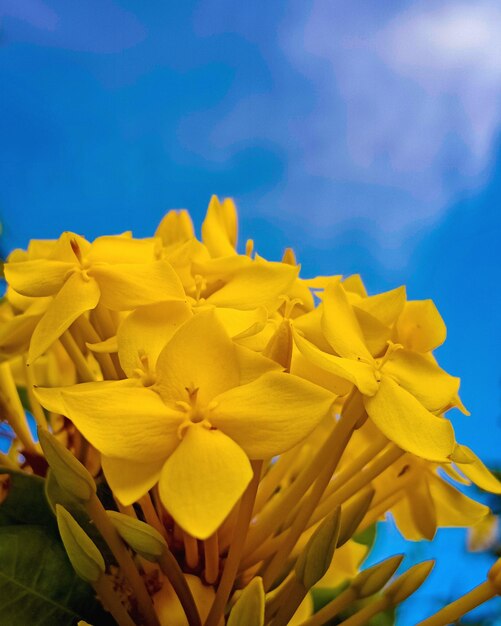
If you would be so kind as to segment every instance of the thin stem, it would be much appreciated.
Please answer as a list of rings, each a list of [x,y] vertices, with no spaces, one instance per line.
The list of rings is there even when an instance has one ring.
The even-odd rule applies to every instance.
[[[66,330],[59,339],[64,348],[73,362],[75,366],[81,382],[92,382],[97,379],[91,370],[87,361],[78,346],[70,331]]]
[[[252,461],[253,473],[253,477],[242,497],[239,508],[238,516],[234,532],[233,540],[230,546],[229,554],[224,566],[223,572],[215,598],[204,626],[216,626],[224,614],[224,610],[232,589],[242,555],[244,545],[248,530],[261,473],[262,461]]]
[[[142,580],[131,556],[112,523],[110,521],[101,503],[95,494],[86,504],[86,510],[113,553],[128,580],[137,599],[138,605],[147,626],[159,626],[158,618],[155,613],[151,599]]]
[[[300,624],[300,626],[321,626],[347,608],[357,599],[356,593],[352,589],[348,588],[312,616]]]
[[[102,337],[98,334],[96,330],[89,320],[85,315],[81,315],[75,323],[75,325],[82,334],[86,342],[90,344],[102,342]],[[111,380],[115,380],[119,378],[112,360],[109,354],[105,353],[93,352],[95,358],[99,364],[104,378]]]
[[[297,462],[297,450],[295,449],[291,452],[282,454],[275,462],[271,464],[268,470],[260,482],[254,508],[253,515],[257,514],[271,497],[292,466]]]
[[[213,584],[216,582],[219,575],[219,547],[218,536],[217,531],[204,541],[205,572],[204,573],[205,579],[208,584]]]
[[[273,499],[268,502],[260,513],[255,524],[250,528],[244,551],[244,559],[252,554],[276,529],[277,520],[281,520],[300,499],[306,492],[330,459],[332,447],[336,442],[335,427],[322,446],[289,487],[278,493]]]
[[[186,563],[190,569],[197,569],[199,562],[198,542],[194,537],[183,530],[182,533],[185,552],[185,557]]]
[[[123,605],[114,590],[112,584],[106,575],[103,575],[93,586],[103,605],[106,610],[109,611],[119,626],[136,626],[136,625]]]
[[[339,626],[366,626],[374,615],[386,609],[390,606],[390,601],[387,597],[383,596],[371,602],[353,615],[345,620],[339,623]]]
[[[185,612],[189,626],[201,626],[201,620],[192,594],[181,569],[177,561],[167,547],[162,554],[158,562],[162,571],[167,577],[176,593]]]
[[[373,442],[368,445],[361,454],[360,454],[337,474],[336,474],[324,493],[324,498],[329,497],[332,493],[338,489],[354,476],[374,459],[385,448],[388,443],[387,439],[383,437],[379,437]]]
[[[147,523],[157,530],[166,540],[168,535],[164,526],[160,521],[157,514],[150,496],[148,492],[146,495],[140,498],[139,502]]]
[[[309,523],[308,527],[310,527],[322,519],[331,511],[354,495],[394,463],[398,459],[406,453],[394,444],[390,444],[381,455],[374,460],[360,472],[345,484],[332,494],[318,506]]]
[[[337,466],[350,439],[359,417],[356,411],[350,410],[353,404],[349,403],[338,422],[334,431],[336,436],[331,449],[331,458],[316,480],[310,493],[306,495],[290,528],[286,537],[278,549],[270,563],[266,568],[263,575],[263,585],[265,590],[269,589],[280,573],[295,544],[305,529],[327,486]]]
[[[484,582],[472,590],[455,601],[449,604],[430,617],[419,623],[418,626],[444,626],[455,622],[460,618],[478,606],[496,596],[496,591],[489,581]]]

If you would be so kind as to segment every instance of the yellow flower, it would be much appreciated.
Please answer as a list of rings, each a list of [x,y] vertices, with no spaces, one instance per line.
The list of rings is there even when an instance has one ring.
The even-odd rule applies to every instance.
[[[102,454],[103,468],[112,489],[123,504],[130,504],[146,493],[158,481],[161,500],[182,529],[203,540],[216,530],[243,493],[252,476],[249,459],[268,459],[289,449],[305,438],[328,412],[336,397],[322,388],[281,371],[275,363],[233,343],[212,310],[194,316],[182,325],[158,356],[154,370],[136,353],[138,376],[124,381],[91,383],[58,390],[40,390],[39,397],[48,408],[59,410],[62,398],[68,416],[82,433]],[[131,341],[131,351],[139,341]],[[126,366],[132,375],[132,362]]]
[[[33,332],[29,352],[29,362],[38,357],[84,312],[94,309],[99,302],[104,306],[114,311],[129,310],[142,305],[163,300],[182,300],[185,296],[180,280],[172,268],[166,261],[158,260],[160,239],[135,240],[128,236],[99,237],[91,244],[83,238],[73,233],[65,232],[57,242],[49,247],[50,257],[8,262],[5,266],[6,279],[14,290],[25,296],[38,297],[54,296]]]
[[[405,450],[432,461],[448,461],[455,447],[455,440],[452,426],[449,421],[437,416],[452,405],[457,395],[460,380],[447,374],[426,356],[407,350],[390,342],[383,356],[375,358],[368,348],[358,319],[340,282],[336,281],[328,285],[324,292],[323,301],[322,331],[326,341],[335,354],[325,352],[306,339],[298,331],[294,333],[296,345],[305,357],[315,365],[353,383],[364,396],[364,403],[367,413],[383,434]]]
[[[438,527],[466,527],[478,524],[488,517],[490,512],[488,507],[471,499],[459,491],[439,474],[440,465],[407,455],[400,459],[380,477],[375,482],[377,490],[375,501],[383,497],[386,490],[396,493],[401,483],[401,497],[389,508],[401,533],[409,540],[432,539]],[[456,466],[465,474],[470,476],[477,485],[486,490],[497,494],[501,493],[501,484],[469,449],[466,449],[471,461],[466,463],[455,462]],[[461,483],[465,482],[461,475],[450,464],[445,469],[450,478]]]

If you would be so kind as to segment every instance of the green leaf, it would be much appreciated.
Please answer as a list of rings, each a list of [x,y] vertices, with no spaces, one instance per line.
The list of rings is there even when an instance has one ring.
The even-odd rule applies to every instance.
[[[51,527],[57,534],[57,527],[44,495],[44,480],[39,477],[0,466],[0,474],[9,474],[7,498],[0,505],[0,526],[19,524],[41,525]]]
[[[88,621],[96,626],[108,626],[114,623],[113,619],[101,608],[96,599],[92,588],[77,577],[70,564],[62,546],[52,533],[41,527],[24,525],[0,527],[0,612],[2,624],[40,626],[72,626],[80,619]]]

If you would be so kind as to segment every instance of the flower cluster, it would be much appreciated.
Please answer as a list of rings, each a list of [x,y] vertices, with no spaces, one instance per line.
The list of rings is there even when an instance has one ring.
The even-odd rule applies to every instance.
[[[486,491],[501,493],[500,483],[469,448],[457,442],[447,412],[454,407],[467,414],[458,394],[460,380],[441,369],[432,352],[445,341],[446,327],[432,300],[408,301],[404,286],[369,297],[360,276],[322,276],[304,280],[291,248],[278,263],[259,257],[250,239],[243,254],[237,253],[237,214],[232,200],[212,198],[198,240],[187,211],[169,211],[151,238],[135,239],[130,232],[91,241],[67,231],[58,240],[32,240],[26,250],[14,250],[4,267],[7,289],[0,311],[0,406],[13,434],[9,449],[0,459],[6,473],[45,476],[45,494],[57,518],[61,540],[76,573],[94,588],[107,612],[94,625],[107,623],[109,612],[120,626],[234,625],[322,625],[337,616],[348,626],[368,623],[373,615],[398,605],[423,582],[433,565],[425,561],[388,583],[402,559],[394,556],[371,568],[361,569],[369,548],[361,538],[389,514],[408,540],[432,539],[439,526],[492,527],[490,510],[453,485],[473,482]],[[500,591],[499,573],[494,567],[486,583],[489,598]],[[330,601],[321,609],[312,602],[317,589],[330,589]],[[32,437],[25,407],[38,425],[39,441]],[[451,614],[426,620],[427,625],[448,623]],[[86,521],[99,531],[97,539],[89,537]],[[462,604],[458,617],[481,600]],[[104,509],[103,486],[112,491]]]

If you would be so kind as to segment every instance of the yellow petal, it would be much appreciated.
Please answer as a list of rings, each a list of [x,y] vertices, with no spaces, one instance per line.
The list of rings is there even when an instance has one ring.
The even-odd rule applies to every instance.
[[[161,238],[164,246],[168,247],[184,243],[195,237],[192,220],[187,210],[171,210],[164,216],[156,230],[155,235]]]
[[[419,532],[421,538],[432,540],[435,535],[437,528],[437,518],[435,505],[426,476],[422,476],[420,481],[419,478],[411,484],[408,494],[409,508],[416,528]]]
[[[294,341],[299,350],[305,358],[316,366],[340,377],[350,381],[357,386],[360,392],[365,395],[374,395],[378,389],[378,383],[375,377],[375,371],[373,367],[366,363],[350,359],[346,359],[329,354],[320,350],[313,344],[302,337],[293,329]]]
[[[105,382],[89,383],[93,390],[79,391],[60,391],[66,408],[66,414],[91,444],[106,456],[136,461],[143,464],[166,459],[179,443],[177,430],[185,415],[179,411],[168,408],[154,391],[141,387],[132,388]]]
[[[96,280],[85,278],[81,272],[75,272],[68,278],[59,292],[50,304],[34,331],[31,340],[28,358],[30,363],[48,349],[69,327],[81,314],[95,308],[100,298],[100,290]]]
[[[463,474],[464,474],[474,483],[480,488],[492,493],[501,494],[501,483],[472,451],[472,450],[465,446],[460,445],[459,447],[463,449],[475,459],[472,463],[460,463],[456,462],[456,464]]]
[[[404,307],[406,300],[406,290],[404,285],[395,289],[379,294],[358,300],[356,306],[370,314],[386,326],[392,326],[400,315]]]
[[[246,385],[235,387],[215,398],[216,405],[209,418],[211,423],[222,430],[240,445],[251,459],[266,459],[286,451],[304,439],[327,414],[335,399],[334,395],[323,388],[289,374],[271,372]]]
[[[179,278],[170,265],[164,261],[152,261],[154,262],[140,264],[128,263],[95,265],[88,272],[99,282],[102,292],[102,304],[109,309],[117,311],[133,309],[137,307],[167,300],[185,300],[184,290]]]
[[[138,500],[150,490],[158,481],[164,461],[155,461],[151,463],[140,463],[133,461],[117,458],[113,458],[102,455],[101,460],[104,473],[108,483],[112,490],[115,497],[125,506],[131,505]]]
[[[221,204],[216,196],[212,196],[210,201],[205,219],[202,225],[202,239],[204,243],[213,257],[218,257],[236,254],[235,250],[237,235],[237,218],[236,209],[232,199],[226,197]]]
[[[252,470],[249,460],[243,451],[234,441],[218,430],[209,430],[199,425],[193,425],[186,430],[183,440],[167,461],[162,470],[159,483],[159,492],[162,502],[178,524],[190,534],[200,539],[206,539],[215,532],[241,497],[252,477]]]
[[[281,302],[279,297],[288,293],[297,277],[298,268],[292,266],[279,263],[255,261],[249,266],[244,268],[229,279],[226,284],[207,298],[208,303],[221,307],[232,307],[242,309],[254,309],[258,307],[265,307],[269,309],[277,309]]]
[[[5,277],[8,283],[14,290],[22,295],[36,297],[53,295],[61,288],[68,273],[76,267],[76,260],[72,263],[44,259],[40,260],[6,263],[4,266]]]
[[[149,369],[154,371],[158,356],[167,343],[184,322],[193,317],[190,308],[185,302],[163,302],[138,308],[129,315],[121,324],[117,334],[117,341],[119,348],[119,357],[121,366],[127,376],[132,377],[135,369],[143,367],[140,357],[147,357]]]
[[[75,385],[55,387],[34,387],[33,391],[40,404],[49,411],[62,415],[66,415],[67,409],[62,396],[62,392],[70,392],[73,394],[98,391],[102,389],[102,382],[88,382]],[[105,381],[107,390],[115,386],[119,388],[136,387],[141,388],[142,386],[138,380]]]
[[[263,307],[247,310],[242,310],[231,308],[218,307],[215,311],[217,317],[224,327],[229,336],[235,339],[242,338],[253,335],[263,329],[267,321],[268,317],[266,309]]]
[[[235,353],[238,361],[239,379],[239,384],[243,385],[253,381],[262,375],[269,372],[276,371],[282,371],[281,366],[277,363],[248,348],[235,344]]]
[[[401,448],[418,456],[431,461],[447,462],[455,447],[454,431],[450,422],[446,419],[437,417],[425,409],[418,400],[389,377],[383,375],[377,394],[369,398],[364,398],[364,403],[368,414],[382,433]]]
[[[423,355],[403,349],[393,352],[382,368],[385,375],[389,375],[413,395],[431,412],[441,412],[453,402],[459,389],[460,379],[456,377],[451,376],[437,365]]]
[[[364,337],[364,341],[371,355],[378,356],[384,353],[391,337],[391,329],[371,314],[359,308],[355,305],[353,308]]]
[[[357,295],[363,298],[367,298],[367,291],[360,275],[358,274],[354,274],[349,276],[343,280],[343,286],[346,291]]]
[[[365,343],[363,334],[353,309],[340,282],[336,282],[328,285],[324,292],[323,303],[323,310],[322,329],[328,342],[338,355],[347,359],[362,360],[369,363],[374,361]]]
[[[187,389],[198,390],[197,399],[202,405],[207,405],[213,397],[239,384],[238,362],[235,352],[235,347],[212,310],[196,315],[183,324],[166,346],[159,356],[157,362],[157,383],[155,388],[166,402],[183,400],[188,401],[189,397]]]
[[[86,260],[93,264],[95,263],[132,264],[143,264],[154,260],[158,257],[161,247],[161,243],[160,239],[156,238],[134,239],[129,236],[119,235],[117,236],[104,236],[96,238],[92,244],[89,251],[86,255]]]
[[[323,387],[339,396],[344,396],[349,393],[352,388],[352,383],[349,381],[325,370],[320,368],[309,361],[296,349],[293,353],[291,368],[291,373]]]
[[[440,527],[444,526],[467,527],[476,524],[487,516],[490,511],[488,507],[473,500],[464,495],[445,481],[436,476],[430,482],[430,488],[432,496],[436,502],[437,516],[437,522]]]
[[[424,300],[420,301],[413,301],[407,302],[396,324],[397,336],[397,341],[401,343],[407,348],[420,352],[425,352],[432,351],[443,343],[446,338],[446,326],[435,305],[432,300]]]

